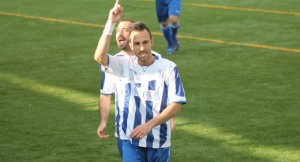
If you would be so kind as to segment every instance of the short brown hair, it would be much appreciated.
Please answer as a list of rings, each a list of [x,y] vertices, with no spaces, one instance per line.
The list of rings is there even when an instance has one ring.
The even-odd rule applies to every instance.
[[[152,39],[152,35],[150,30],[143,22],[137,21],[135,22],[134,22],[130,28],[131,31],[140,31],[147,30],[148,34],[149,32],[150,39]]]
[[[132,23],[136,22],[130,19],[121,19],[119,22],[127,21]]]

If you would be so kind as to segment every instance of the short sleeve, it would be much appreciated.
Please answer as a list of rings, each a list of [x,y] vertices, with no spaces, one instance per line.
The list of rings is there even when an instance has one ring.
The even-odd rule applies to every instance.
[[[104,95],[110,95],[114,93],[115,91],[115,83],[114,80],[115,82],[114,78],[116,77],[108,73],[102,72],[101,84],[100,89],[100,93]]]
[[[185,93],[182,82],[177,66],[173,66],[171,70],[170,68],[169,75],[170,73],[168,80],[168,88],[169,86],[168,93],[169,103],[180,102],[178,103],[186,104],[186,100]]]

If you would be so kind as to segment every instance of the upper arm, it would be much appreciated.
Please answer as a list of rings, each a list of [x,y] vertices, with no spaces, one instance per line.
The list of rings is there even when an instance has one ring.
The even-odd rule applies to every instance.
[[[183,86],[177,66],[175,66],[171,68],[169,73],[168,84],[169,89],[168,94],[170,104],[171,103],[177,102],[185,104],[186,102],[185,92]]]
[[[114,93],[115,91],[115,80],[116,78],[112,75],[108,73],[102,72],[102,76],[101,81],[100,90],[101,94],[108,95],[110,95]]]

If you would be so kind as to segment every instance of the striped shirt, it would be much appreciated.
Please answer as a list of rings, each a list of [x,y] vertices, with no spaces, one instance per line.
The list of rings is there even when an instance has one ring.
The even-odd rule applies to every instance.
[[[147,67],[143,67],[138,64],[135,56],[124,56],[117,55],[113,56],[109,55],[109,64],[107,72],[117,76],[115,80],[116,91],[115,96],[116,94],[116,136],[122,139],[128,139],[135,145],[142,147],[153,148],[170,147],[171,130],[170,129],[170,121],[166,122],[154,127],[145,137],[140,140],[133,139],[129,139],[131,131],[137,126],[145,123],[158,115],[171,103],[177,102],[185,104],[186,102],[185,94],[177,67],[172,61],[156,56],[153,64]]]
[[[100,93],[104,95],[110,95],[114,94],[116,89],[116,85],[115,85],[116,80],[118,80],[115,75],[110,74],[109,70],[106,70],[102,67],[99,68],[103,71],[106,71],[106,73],[102,73],[101,83],[100,88]],[[126,56],[122,51],[118,53],[114,56]],[[158,57],[161,57],[161,55],[154,51],[152,51],[153,54]],[[121,83],[123,82],[119,82],[117,83]]]

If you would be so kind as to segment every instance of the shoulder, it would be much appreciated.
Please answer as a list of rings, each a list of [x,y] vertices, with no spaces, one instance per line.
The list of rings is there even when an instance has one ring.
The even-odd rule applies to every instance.
[[[130,59],[129,58],[129,56],[125,55],[122,51],[114,55],[108,55],[110,60],[117,60],[115,61],[121,60],[119,61],[123,60],[121,61],[126,60]]]
[[[176,64],[172,61],[168,59],[164,58],[161,58],[161,57],[156,60],[161,64],[163,64],[167,66],[176,66]]]
[[[121,50],[120,52],[114,55],[114,56],[118,57],[122,57],[125,56],[123,52]]]
[[[159,53],[155,51],[151,51],[153,55],[157,58],[161,58],[161,54],[159,54]]]

